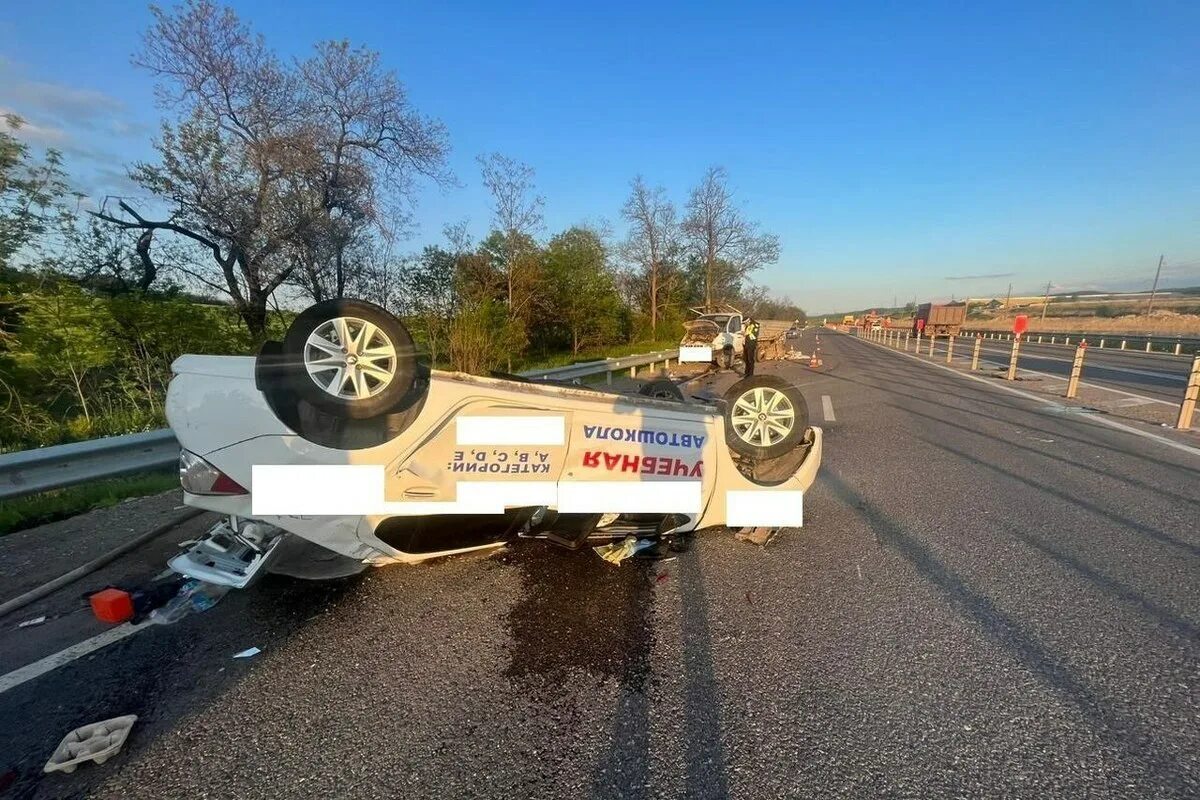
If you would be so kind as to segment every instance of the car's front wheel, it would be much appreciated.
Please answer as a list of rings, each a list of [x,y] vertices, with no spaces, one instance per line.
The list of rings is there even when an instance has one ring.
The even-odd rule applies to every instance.
[[[808,410],[803,395],[797,387],[783,379],[773,375],[754,375],[738,381],[726,393],[726,438],[728,446],[738,454],[758,459],[774,458],[788,453],[802,442],[804,434],[808,427]]]

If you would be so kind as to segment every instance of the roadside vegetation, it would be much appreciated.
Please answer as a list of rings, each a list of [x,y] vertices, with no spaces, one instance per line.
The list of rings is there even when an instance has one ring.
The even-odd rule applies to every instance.
[[[78,194],[59,151],[37,151],[24,140],[20,116],[0,117],[0,452],[161,427],[170,363],[182,353],[253,354],[264,341],[280,338],[296,312],[312,302],[350,295],[374,302],[403,318],[432,365],[472,372],[511,371],[668,347],[678,340],[689,305],[728,301],[761,318],[804,319],[803,310],[749,281],[755,270],[778,259],[778,239],[747,218],[722,167],[709,167],[677,204],[665,189],[632,176],[626,203],[613,211],[623,230],[582,223],[547,232],[533,168],[500,152],[477,157],[478,177],[493,201],[488,233],[476,242],[465,221],[447,220],[439,243],[409,249],[411,212],[422,188],[451,189],[467,178],[448,171],[449,133],[413,106],[397,76],[383,67],[376,52],[340,41],[318,42],[307,59],[282,59],[232,11],[203,0],[158,10],[133,64],[155,77],[164,115],[151,161],[126,167],[138,194],[97,199]]]
[[[97,508],[110,506],[128,498],[155,494],[179,487],[178,475],[174,471],[149,473],[71,487],[0,503],[0,536],[20,530],[67,518]]]

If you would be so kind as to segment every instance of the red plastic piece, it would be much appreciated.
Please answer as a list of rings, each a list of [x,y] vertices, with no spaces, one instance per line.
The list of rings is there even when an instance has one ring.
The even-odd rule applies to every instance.
[[[108,623],[119,623],[127,621],[134,615],[133,597],[127,592],[113,588],[107,588],[90,596],[90,603],[94,614],[100,621]]]

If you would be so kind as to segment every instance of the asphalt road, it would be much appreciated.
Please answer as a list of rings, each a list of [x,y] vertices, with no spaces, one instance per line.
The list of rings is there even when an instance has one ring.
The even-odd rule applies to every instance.
[[[1095,339],[1086,352],[1082,381],[1176,404],[1182,399],[1192,364],[1192,357],[1163,354],[1147,354],[1143,352],[1095,347]],[[1074,357],[1075,345],[1068,346],[1022,342],[1019,353],[1019,368],[1065,377],[1069,377]],[[1007,369],[1010,359],[1012,342],[984,339],[981,348],[981,367],[987,367]],[[974,342],[973,337],[956,338],[955,360],[968,359]],[[936,352],[945,353],[946,339],[937,339]]]
[[[529,543],[495,554],[378,570],[335,584],[313,584],[273,577],[176,626],[152,628],[0,695],[0,752],[16,775],[7,797],[932,797],[1194,797],[1200,794],[1200,455],[1182,452],[845,336],[823,334],[821,372],[792,364],[769,366],[803,385],[814,423],[826,427],[825,464],[805,503],[806,527],[785,532],[765,548],[735,541],[725,529],[703,533],[675,561],[610,566],[595,556]],[[124,754],[104,765],[43,778],[38,771],[60,737],[77,725],[124,713],[142,715]],[[47,634],[0,620],[0,653],[24,635],[55,648],[51,626],[85,619],[70,591],[48,602]],[[253,645],[264,651],[252,660],[233,660],[232,654]],[[151,562],[131,562],[113,572],[145,573]],[[57,572],[48,555],[27,569]],[[825,395],[837,421],[822,422]],[[72,533],[86,538],[90,517]]]

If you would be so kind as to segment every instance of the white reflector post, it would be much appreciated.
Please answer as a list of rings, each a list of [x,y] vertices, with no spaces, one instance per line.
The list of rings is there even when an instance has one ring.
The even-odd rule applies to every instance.
[[[803,492],[798,490],[784,490],[774,491],[768,490],[734,491],[726,491],[726,525],[731,528],[754,527],[803,527]]]
[[[565,419],[561,416],[458,416],[456,420],[456,441],[458,445],[541,445],[562,446],[565,440]]]
[[[699,514],[701,509],[701,481],[564,481],[559,483],[558,492],[559,512],[564,513],[676,513]]]
[[[681,346],[679,349],[679,362],[699,362],[706,363],[711,362],[713,357],[711,346]]]

